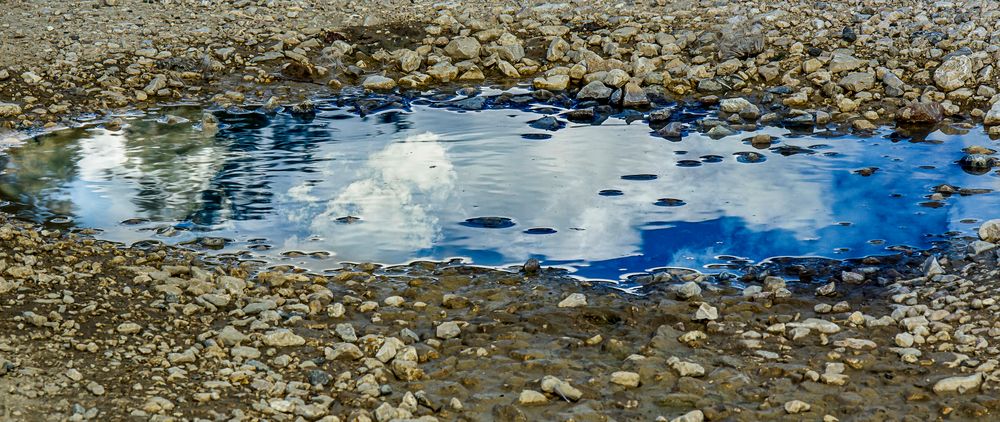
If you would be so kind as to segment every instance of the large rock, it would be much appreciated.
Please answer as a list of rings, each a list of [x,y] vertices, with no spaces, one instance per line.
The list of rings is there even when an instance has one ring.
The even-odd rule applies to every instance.
[[[935,82],[938,87],[947,92],[963,87],[969,79],[973,78],[974,74],[972,58],[966,55],[958,55],[950,58],[940,65],[935,71],[933,77]]]
[[[546,60],[550,61],[556,61],[562,59],[565,55],[571,48],[570,44],[561,38],[556,36],[550,43],[547,50],[546,55]]]
[[[841,79],[838,84],[842,87],[853,92],[860,92],[869,90],[873,88],[875,83],[875,76],[873,73],[863,72],[852,72]]]
[[[595,80],[583,87],[577,94],[577,100],[606,100],[612,95],[613,90],[605,85],[603,82]]]
[[[551,91],[561,91],[566,89],[570,81],[570,77],[567,75],[554,75],[546,77],[538,77],[533,80],[533,86],[537,89],[543,89]]]
[[[458,74],[458,68],[450,63],[444,62],[440,62],[426,69],[429,75],[442,82],[449,82],[455,79]]]
[[[989,125],[1000,125],[1000,101],[996,101],[992,106],[986,113],[984,117],[984,124]],[[0,116],[4,113],[0,112]]]
[[[390,90],[396,87],[396,82],[392,79],[384,76],[378,75],[371,75],[364,80],[363,85],[364,89],[375,90]]]
[[[940,122],[944,117],[944,110],[941,104],[936,102],[914,102],[898,110],[896,116],[897,120],[904,123],[923,124],[928,124]]]
[[[939,394],[952,392],[963,393],[977,388],[982,384],[983,378],[981,373],[976,373],[971,375],[965,376],[950,377],[939,380],[933,387],[933,391]]]
[[[743,98],[728,98],[720,101],[720,108],[723,112],[730,113],[738,113],[744,109],[753,105],[747,100]]]
[[[881,80],[884,85],[884,91],[887,96],[894,97],[902,96],[905,91],[905,84],[900,78],[890,71],[886,70],[883,75]]]
[[[472,37],[457,37],[450,41],[445,48],[445,53],[452,58],[459,60],[464,60],[478,58],[480,53],[481,47],[479,41]]]
[[[622,106],[626,108],[635,108],[644,107],[649,105],[649,99],[642,87],[635,83],[629,81],[623,88]]]
[[[10,103],[0,103],[0,117],[13,117],[21,114],[22,110],[20,106],[16,104]]]
[[[834,52],[829,63],[829,68],[830,72],[835,73],[850,71],[857,69],[865,65],[867,61],[855,57],[845,52]]]
[[[981,225],[978,231],[979,238],[984,241],[994,243],[1000,243],[1000,219],[994,219],[985,222]]]
[[[402,71],[408,73],[417,70],[420,66],[422,62],[421,56],[416,52],[412,50],[404,50],[399,56],[400,67]]]

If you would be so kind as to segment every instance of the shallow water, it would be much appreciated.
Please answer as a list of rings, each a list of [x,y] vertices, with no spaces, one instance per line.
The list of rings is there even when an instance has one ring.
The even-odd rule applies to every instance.
[[[598,125],[566,123],[555,132],[530,124],[544,115],[566,111],[550,106],[460,112],[423,99],[402,107],[360,116],[353,105],[319,102],[314,115],[216,112],[222,122],[217,134],[199,127],[200,111],[190,108],[166,109],[128,117],[126,128],[112,132],[95,125],[40,136],[1,155],[0,194],[4,210],[38,221],[100,228],[103,238],[127,242],[153,239],[177,245],[208,237],[229,239],[223,250],[319,270],[336,268],[339,262],[371,261],[393,264],[415,260],[460,258],[477,265],[502,266],[535,257],[547,264],[568,267],[581,277],[615,280],[660,268],[731,269],[777,256],[860,257],[897,249],[926,247],[946,232],[970,233],[980,220],[994,217],[1000,198],[996,193],[949,197],[933,203],[928,197],[942,183],[967,188],[993,189],[997,174],[966,174],[957,163],[965,146],[991,144],[980,128],[931,132],[919,142],[886,128],[867,138],[816,129],[812,134],[772,126],[713,140],[692,126],[706,111],[677,106],[672,119],[687,122],[691,129],[679,143],[656,137],[645,122],[612,117]],[[753,147],[747,138],[762,132],[775,137],[769,147]],[[192,122],[165,125],[162,112],[187,116]],[[869,177],[857,170],[878,167]]]

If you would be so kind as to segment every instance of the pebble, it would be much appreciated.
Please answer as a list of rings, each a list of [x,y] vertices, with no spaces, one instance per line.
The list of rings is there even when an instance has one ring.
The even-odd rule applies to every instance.
[[[305,339],[298,335],[287,329],[279,329],[263,334],[262,339],[263,343],[269,346],[281,347],[298,346],[305,344]]]
[[[638,373],[626,371],[616,371],[611,374],[610,380],[612,383],[631,388],[638,387],[640,383],[640,377]]]
[[[541,381],[541,388],[544,392],[556,395],[569,401],[579,401],[582,397],[582,392],[567,382],[553,376],[547,375]]]
[[[811,405],[805,402],[798,400],[790,400],[792,401],[785,402],[783,406],[784,410],[789,414],[797,414],[807,412],[811,409]]]
[[[675,418],[671,419],[670,422],[702,422],[706,419],[703,411],[699,410],[694,410]]]
[[[719,318],[719,314],[718,309],[708,304],[703,302],[699,306],[694,315],[693,319],[696,321],[713,321]]]
[[[448,339],[458,337],[461,333],[461,329],[458,323],[453,321],[447,321],[449,322],[444,322],[437,326],[436,331],[436,336],[441,339]]]
[[[531,405],[544,404],[548,402],[548,400],[545,395],[537,391],[531,390],[523,390],[519,396],[519,403],[523,405]]]

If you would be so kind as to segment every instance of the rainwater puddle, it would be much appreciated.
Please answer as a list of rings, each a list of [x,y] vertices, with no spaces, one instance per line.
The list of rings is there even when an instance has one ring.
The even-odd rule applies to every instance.
[[[562,116],[567,110],[546,106],[465,111],[421,100],[360,115],[356,104],[317,102],[315,114],[214,112],[221,124],[217,133],[200,130],[200,109],[172,108],[126,117],[125,128],[113,132],[95,125],[43,135],[0,154],[0,208],[21,217],[55,225],[99,228],[102,238],[130,243],[152,240],[228,252],[323,271],[345,262],[403,263],[420,259],[445,260],[457,257],[475,265],[504,266],[536,257],[546,265],[564,266],[583,278],[614,280],[668,266],[711,271],[730,270],[778,256],[859,257],[928,246],[947,232],[970,233],[981,220],[996,217],[1000,196],[990,191],[998,184],[996,173],[968,174],[957,163],[967,146],[992,144],[980,129],[929,133],[920,143],[885,127],[869,137],[768,126],[715,140],[699,132],[694,125],[707,111],[676,108],[671,119],[685,123],[687,130],[680,142],[657,137],[646,123],[631,115],[608,118],[598,125],[573,123]],[[968,190],[960,192],[930,197],[942,183]],[[183,115],[191,120],[167,125],[163,114]],[[771,144],[750,143],[758,133],[772,136]],[[536,123],[544,116],[558,117],[556,125]]]

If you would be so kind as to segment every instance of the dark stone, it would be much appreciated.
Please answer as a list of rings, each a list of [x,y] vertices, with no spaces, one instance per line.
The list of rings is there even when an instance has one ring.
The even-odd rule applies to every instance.
[[[991,170],[995,166],[997,165],[997,159],[983,154],[968,154],[961,159],[959,163],[966,172],[973,174],[983,174]]]
[[[529,124],[532,128],[553,131],[563,128],[566,125],[554,117],[550,116],[547,116],[540,119],[530,122]]]
[[[527,274],[537,274],[541,268],[539,260],[534,258],[532,258],[527,260],[523,267],[523,271]]]
[[[656,131],[657,135],[663,138],[673,140],[680,140],[683,135],[683,127],[682,123],[678,122],[671,122],[662,128]]]
[[[586,108],[584,109],[575,109],[570,111],[565,114],[565,116],[568,120],[572,122],[583,123],[589,123],[593,121],[595,117],[595,110],[592,108]]]
[[[841,35],[842,39],[850,43],[852,43],[856,41],[858,37],[856,33],[853,28],[849,27],[844,27]]]
[[[944,111],[942,105],[936,102],[914,102],[898,110],[896,114],[896,120],[903,123],[918,124],[932,124],[942,121],[944,117]]]
[[[485,107],[486,103],[486,98],[477,96],[456,101],[451,104],[460,109],[473,111],[477,110],[481,110]]]
[[[324,386],[330,383],[333,377],[328,373],[324,371],[318,370],[311,370],[308,374],[308,379],[310,384],[314,386]]]

